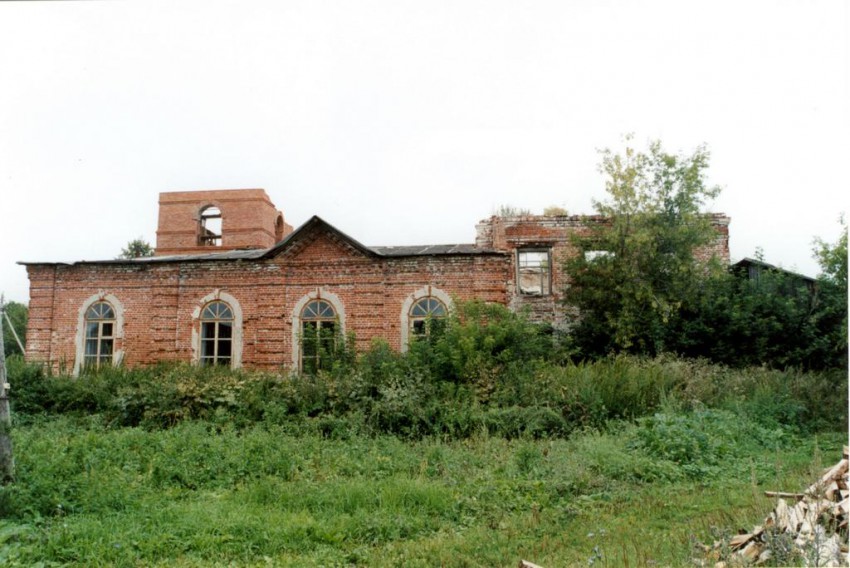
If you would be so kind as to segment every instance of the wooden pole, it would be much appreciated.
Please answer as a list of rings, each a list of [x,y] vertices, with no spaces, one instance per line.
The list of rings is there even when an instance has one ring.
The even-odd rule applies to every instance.
[[[20,350],[22,355],[25,354],[25,349],[22,342],[19,337],[15,329],[12,321],[7,311],[4,311],[5,319],[8,324],[10,330]],[[2,326],[2,317],[0,317],[0,326]],[[2,342],[2,336],[0,336],[0,342]]]
[[[11,439],[11,417],[8,394],[5,354],[3,347],[3,332],[2,319],[5,314],[5,298],[0,294],[0,482],[7,484],[14,481],[14,463]]]

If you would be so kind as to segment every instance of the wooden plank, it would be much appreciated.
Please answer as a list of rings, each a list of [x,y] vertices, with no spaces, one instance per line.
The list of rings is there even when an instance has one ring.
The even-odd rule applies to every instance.
[[[805,497],[805,493],[794,493],[778,491],[765,491],[764,494],[766,497],[779,498],[787,498],[799,500]]]

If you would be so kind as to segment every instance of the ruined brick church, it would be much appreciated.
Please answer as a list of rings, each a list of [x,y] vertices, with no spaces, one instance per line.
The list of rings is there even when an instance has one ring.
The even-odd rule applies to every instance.
[[[187,361],[252,368],[313,370],[321,367],[337,334],[353,334],[360,349],[379,337],[401,352],[419,335],[428,333],[429,322],[446,315],[456,300],[478,299],[503,304],[514,310],[528,308],[533,318],[563,326],[566,317],[560,303],[565,285],[564,260],[575,253],[570,244],[571,234],[583,234],[603,218],[592,216],[494,216],[478,223],[475,244],[404,246],[365,246],[315,215],[294,231],[262,189],[160,193],[156,255],[143,258],[65,263],[24,261],[30,281],[27,358],[78,373],[82,368],[110,364],[144,365],[162,361]],[[728,263],[728,216],[711,214],[718,238],[703,254],[715,255]]]

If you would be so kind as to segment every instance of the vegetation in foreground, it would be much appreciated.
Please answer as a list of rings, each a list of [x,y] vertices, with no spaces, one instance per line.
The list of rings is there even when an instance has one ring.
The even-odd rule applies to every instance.
[[[111,369],[76,379],[49,376],[15,358],[9,361],[17,392],[14,436],[19,481],[0,490],[0,565],[224,565],[513,566],[522,557],[544,565],[685,565],[692,559],[694,538],[705,542],[759,522],[772,505],[763,490],[797,490],[808,485],[822,466],[832,463],[846,441],[847,375],[731,369],[683,360],[620,357],[582,364],[541,362],[515,351],[510,362],[472,350],[477,367],[437,356],[399,355],[379,344],[341,372],[302,378],[176,366],[129,370]],[[439,381],[427,373],[435,364],[443,375]]]
[[[743,423],[733,413],[705,413],[694,415],[675,414],[637,424],[620,425],[607,432],[585,432],[566,440],[497,439],[484,434],[463,440],[401,441],[397,437],[356,435],[332,440],[316,432],[295,434],[281,426],[259,424],[238,430],[204,422],[185,422],[170,430],[148,431],[136,428],[106,429],[100,424],[63,417],[41,420],[16,430],[20,482],[3,489],[0,562],[4,565],[216,565],[514,566],[523,557],[545,566],[586,565],[686,565],[692,559],[694,538],[709,542],[736,527],[752,527],[773,504],[761,494],[764,489],[805,487],[821,465],[839,453],[844,437],[838,434],[800,437],[756,430],[764,438],[749,442],[752,424]]]

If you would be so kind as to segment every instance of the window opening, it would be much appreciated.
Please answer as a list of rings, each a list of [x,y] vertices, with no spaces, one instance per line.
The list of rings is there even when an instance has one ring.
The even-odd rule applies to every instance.
[[[411,307],[409,314],[410,336],[416,338],[429,337],[437,324],[437,320],[445,318],[447,314],[447,310],[445,306],[440,300],[429,296],[416,301]]]
[[[534,249],[536,250],[522,250],[518,251],[518,287],[521,294],[528,295],[549,295],[551,292],[551,273],[550,250]]]
[[[111,365],[114,350],[115,328],[115,312],[109,303],[101,301],[94,304],[87,309],[85,316],[85,339],[84,368],[98,368],[103,365]]]
[[[211,206],[204,209],[200,215],[200,222],[198,242],[200,246],[222,246],[222,217],[220,209],[214,206]]]
[[[301,359],[300,364],[302,372],[313,373],[329,368],[332,361],[336,346],[337,318],[335,311],[330,303],[324,300],[318,299],[309,302],[303,309],[301,313]]]
[[[584,253],[585,260],[588,262],[593,262],[600,259],[605,259],[614,255],[611,252],[606,250],[589,250]]]
[[[199,361],[201,365],[231,365],[232,357],[233,329],[234,322],[233,313],[229,305],[221,301],[215,301],[206,305],[202,311],[200,320],[201,330],[201,345]]]
[[[276,219],[275,226],[275,242],[279,242],[283,239],[284,227],[284,221],[282,216],[278,215]]]

